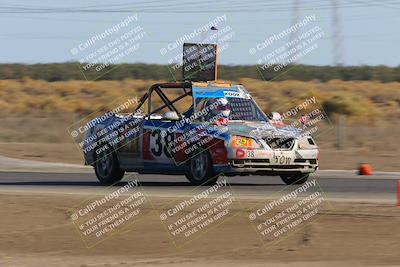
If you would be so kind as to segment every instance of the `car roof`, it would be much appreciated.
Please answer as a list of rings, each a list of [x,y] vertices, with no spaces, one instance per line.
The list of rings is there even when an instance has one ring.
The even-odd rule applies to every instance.
[[[225,88],[230,88],[234,86],[239,86],[239,84],[233,84],[221,82],[213,81],[210,81],[206,82],[192,82],[192,87],[197,87],[208,88],[212,87]]]
[[[193,99],[197,98],[201,98],[230,97],[251,98],[250,94],[247,91],[242,85],[238,84],[233,84],[223,83],[215,81],[211,82],[197,82],[186,81],[182,82],[171,82],[157,83],[152,85],[148,90],[140,99],[135,111],[139,110],[149,98],[154,90],[160,97],[164,101],[164,105],[160,106],[158,109],[150,111],[150,104],[148,107],[149,111],[147,112],[150,114],[158,111],[166,107],[169,107],[171,111],[177,111],[173,104],[174,103],[187,96],[191,95]],[[164,94],[161,91],[165,89],[173,89],[171,88],[180,89],[184,90],[181,95],[171,100]]]
[[[191,94],[194,98],[199,97],[223,97],[230,92],[240,93],[241,94],[248,95],[250,98],[248,91],[240,84],[234,84],[219,82],[217,81],[199,82],[183,81],[185,82],[171,82],[155,84],[150,88],[158,88],[162,90],[170,88],[184,88],[191,89]],[[185,93],[187,91],[184,89]]]
[[[196,83],[192,83],[192,90],[203,91],[212,91],[224,89],[232,90],[236,90],[235,91],[240,88],[243,88],[243,86],[238,84],[219,83],[212,82],[202,83],[198,83],[194,82]]]
[[[177,88],[181,88],[185,87],[186,88],[190,87],[205,90],[215,90],[216,88],[235,89],[239,88],[243,88],[243,85],[239,84],[233,84],[215,81],[201,82],[197,82],[186,81],[182,82],[168,82],[155,84],[152,86],[156,86],[162,88],[160,89]]]
[[[233,97],[233,96],[238,97],[243,97],[247,98],[250,97],[247,91],[242,85],[236,84],[217,83],[213,83],[209,82],[211,83],[201,84],[193,83],[192,86],[192,94],[194,98],[201,98],[205,97],[210,98],[216,98],[225,97],[229,95]]]

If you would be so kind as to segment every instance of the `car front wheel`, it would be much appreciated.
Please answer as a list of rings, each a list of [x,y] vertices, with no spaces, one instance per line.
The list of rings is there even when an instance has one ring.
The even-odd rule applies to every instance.
[[[190,182],[194,185],[200,185],[202,184],[207,185],[211,185],[215,184],[218,179],[218,176],[216,176],[213,169],[211,157],[207,150],[197,150],[189,161],[188,172],[186,176]]]

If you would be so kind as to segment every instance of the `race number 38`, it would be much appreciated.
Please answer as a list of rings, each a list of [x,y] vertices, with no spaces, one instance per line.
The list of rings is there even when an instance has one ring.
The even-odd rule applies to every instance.
[[[160,129],[156,129],[151,132],[150,143],[150,150],[153,155],[157,157],[164,157],[171,158],[171,154],[170,153],[171,147],[168,146],[168,144],[173,144],[174,139],[174,135],[173,133],[169,133],[165,131],[161,131]]]

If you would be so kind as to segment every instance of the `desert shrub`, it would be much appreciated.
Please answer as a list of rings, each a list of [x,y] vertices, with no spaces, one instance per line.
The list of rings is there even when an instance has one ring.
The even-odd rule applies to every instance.
[[[343,114],[358,120],[373,120],[379,113],[378,109],[366,98],[362,96],[357,96],[350,94],[337,94],[323,101],[322,106],[327,114],[332,118],[334,114]]]
[[[393,118],[400,118],[400,82],[385,83],[374,81],[350,81],[332,80],[327,82],[313,81],[308,82],[292,80],[269,82],[248,78],[241,78],[239,83],[243,84],[256,100],[259,105],[265,112],[282,111],[287,107],[298,104],[308,98],[315,97],[329,115],[342,114],[359,121],[366,117],[380,115],[386,120]],[[119,81],[81,81],[77,80],[69,81],[50,82],[39,80],[33,80],[27,77],[16,80],[0,80],[0,114],[32,114],[40,116],[52,113],[71,113],[72,117],[77,115],[87,114],[106,107],[111,108],[125,101],[127,97],[141,97],[151,85],[160,81],[148,80],[132,80],[126,79]]]

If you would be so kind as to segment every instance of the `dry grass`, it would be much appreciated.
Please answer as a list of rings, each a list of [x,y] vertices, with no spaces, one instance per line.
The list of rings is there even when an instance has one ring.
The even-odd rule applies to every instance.
[[[290,103],[296,103],[310,96],[315,96],[320,103],[329,108],[329,112],[343,112],[351,118],[359,120],[371,115],[378,115],[400,119],[400,83],[387,83],[363,81],[331,81],[324,83],[316,81],[309,82],[295,81],[269,82],[249,79],[240,80],[253,95],[262,108],[267,112],[280,109],[284,105]],[[113,100],[117,100],[123,96],[141,96],[155,81],[148,80],[100,81],[79,81],[49,82],[26,78],[18,80],[0,80],[0,113],[5,114],[9,113],[18,114],[31,114],[39,116],[53,116],[52,113],[70,113],[78,115],[88,114],[94,111],[111,105]]]

